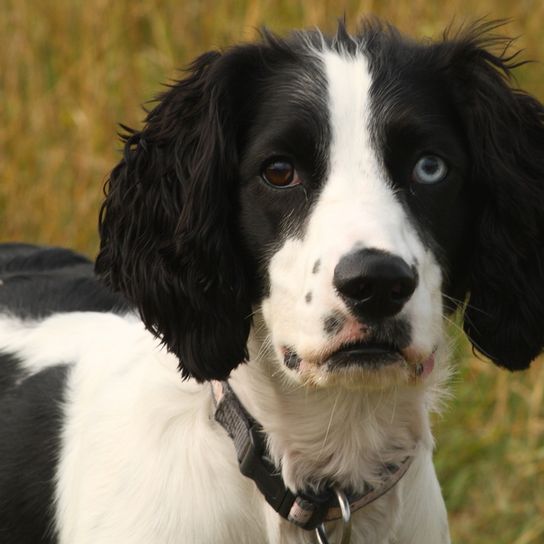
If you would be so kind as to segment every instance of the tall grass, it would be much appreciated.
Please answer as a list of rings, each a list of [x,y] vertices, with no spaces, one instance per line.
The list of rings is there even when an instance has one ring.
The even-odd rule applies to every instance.
[[[540,0],[452,0],[444,3],[433,0],[365,0],[357,1],[235,0],[114,0],[0,0],[0,238],[71,246],[94,256],[97,247],[96,218],[106,175],[118,159],[117,122],[138,126],[143,116],[139,105],[161,90],[159,84],[179,76],[175,69],[186,64],[201,51],[255,38],[257,28],[263,24],[280,33],[294,27],[317,25],[333,31],[336,19],[345,13],[351,27],[362,14],[374,13],[393,22],[405,32],[418,36],[437,36],[452,19],[459,23],[483,16],[512,19],[503,32],[520,37],[517,45],[525,50],[523,57],[544,60],[544,2]],[[463,343],[459,349],[458,373],[453,385],[455,396],[444,416],[436,420],[437,466],[448,506],[455,542],[471,544],[531,544],[544,543],[544,365],[539,364],[523,375],[509,375],[471,356]],[[544,100],[544,68],[538,63],[517,70],[519,84]]]

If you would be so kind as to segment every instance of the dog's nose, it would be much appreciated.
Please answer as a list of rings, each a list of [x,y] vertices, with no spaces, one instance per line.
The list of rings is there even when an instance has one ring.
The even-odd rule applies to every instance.
[[[396,315],[413,294],[417,286],[418,278],[416,270],[412,268],[401,258],[386,252],[374,249],[364,249],[348,253],[341,258],[334,271],[333,283],[338,292],[353,312],[364,318],[375,319],[381,319]]]

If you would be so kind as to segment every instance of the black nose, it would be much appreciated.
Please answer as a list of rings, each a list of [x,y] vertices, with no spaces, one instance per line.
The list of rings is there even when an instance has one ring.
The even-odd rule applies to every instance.
[[[338,292],[352,310],[361,317],[372,319],[382,319],[397,314],[412,295],[416,288],[418,280],[417,272],[413,269],[401,258],[376,249],[364,249],[348,253],[341,258],[336,267],[334,273],[333,283]]]

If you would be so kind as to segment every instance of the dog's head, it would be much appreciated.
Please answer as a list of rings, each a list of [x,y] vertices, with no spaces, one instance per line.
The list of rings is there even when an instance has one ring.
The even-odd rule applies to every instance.
[[[386,382],[397,382],[428,366],[441,337],[443,316],[468,299],[464,311],[465,329],[476,348],[495,362],[512,370],[526,368],[542,349],[544,335],[544,109],[537,100],[509,85],[511,59],[487,51],[496,39],[486,37],[492,25],[484,25],[437,43],[418,44],[399,35],[394,29],[370,21],[353,37],[341,26],[333,39],[316,32],[298,32],[283,40],[265,33],[262,41],[200,56],[191,66],[187,78],[172,86],[148,115],[143,130],[127,132],[123,159],[112,172],[100,220],[101,244],[96,271],[137,306],[146,325],[179,357],[182,374],[201,380],[224,378],[247,357],[247,341],[254,311],[262,311],[267,334],[283,370],[295,378],[321,384],[342,380],[372,380],[373,375],[387,376]]]

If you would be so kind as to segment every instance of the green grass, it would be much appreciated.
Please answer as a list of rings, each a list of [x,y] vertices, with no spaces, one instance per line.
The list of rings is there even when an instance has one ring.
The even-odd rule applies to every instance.
[[[434,0],[333,1],[161,0],[155,1],[121,0],[0,0],[0,238],[71,246],[94,256],[97,246],[96,219],[106,175],[118,159],[117,122],[138,126],[143,116],[139,105],[160,91],[159,83],[179,76],[175,69],[187,64],[198,52],[256,38],[256,29],[265,22],[273,31],[284,32],[290,28],[317,25],[331,31],[344,12],[351,28],[362,14],[375,13],[415,36],[437,36],[453,18],[457,23],[483,16],[512,19],[503,32],[519,37],[518,46],[524,49],[524,57],[544,61],[544,2],[540,0],[453,0],[445,3]],[[436,418],[437,467],[449,510],[454,542],[470,544],[534,544],[544,542],[544,365],[540,364],[524,375],[510,375],[472,357],[461,343],[453,389],[454,395],[442,417]],[[519,84],[544,100],[544,68],[539,63],[517,71]]]
[[[448,507],[455,542],[486,544],[497,543],[544,543],[544,489],[542,484],[544,480],[544,365],[537,365],[524,375],[511,375],[499,372],[489,364],[464,356],[459,359],[459,370],[453,385],[454,398],[441,418],[437,418],[435,427],[437,444],[436,465]]]

